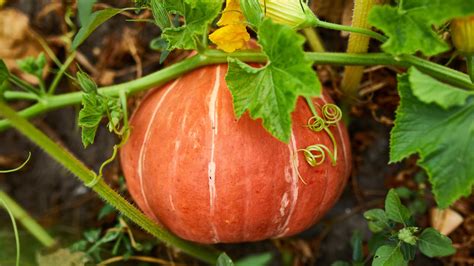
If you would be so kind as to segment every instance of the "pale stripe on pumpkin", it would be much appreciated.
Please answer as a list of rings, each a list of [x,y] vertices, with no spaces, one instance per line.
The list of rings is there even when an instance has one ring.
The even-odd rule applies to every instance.
[[[289,155],[289,163],[291,167],[292,171],[291,178],[291,186],[289,192],[291,195],[291,202],[289,212],[283,224],[280,225],[278,229],[279,232],[277,237],[285,235],[289,230],[289,224],[295,209],[298,198],[298,194],[299,190],[298,185],[299,180],[298,173],[299,162],[298,158],[296,140],[293,131],[291,133],[291,139],[288,145],[290,157]],[[285,201],[285,197],[288,197],[287,193],[284,193],[282,197],[282,205],[289,205]],[[282,206],[284,209],[280,209],[280,213],[285,212],[286,206]]]
[[[166,91],[157,104],[154,109],[152,115],[151,119],[150,119],[145,132],[144,140],[140,148],[140,150],[137,170],[139,179],[140,187],[140,191],[147,209],[151,215],[152,214],[157,221],[158,219],[149,204],[144,190],[143,177],[143,171],[144,163],[146,159],[146,152],[151,135],[150,132],[157,113],[168,94],[169,94],[178,83],[179,79],[177,79]]]
[[[216,174],[215,151],[215,145],[218,129],[217,104],[218,103],[217,98],[219,90],[220,84],[220,64],[216,68],[216,72],[214,86],[212,90],[209,105],[209,116],[211,128],[211,149],[210,160],[208,166],[208,170],[210,210],[210,222],[212,230],[213,237],[216,243],[220,240],[216,229],[214,223],[213,218],[215,211],[215,203],[217,195],[216,188]]]

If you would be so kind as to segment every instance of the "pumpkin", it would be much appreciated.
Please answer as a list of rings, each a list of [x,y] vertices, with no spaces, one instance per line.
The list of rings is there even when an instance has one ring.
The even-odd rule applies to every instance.
[[[293,235],[307,229],[325,214],[337,200],[343,189],[351,170],[351,157],[347,131],[341,122],[330,128],[338,147],[339,154],[335,166],[328,158],[320,165],[313,167],[308,164],[301,149],[317,143],[332,148],[333,143],[326,131],[314,132],[308,129],[307,122],[312,115],[307,103],[302,99],[298,100],[296,109],[292,115],[293,122],[291,139],[288,145],[271,136],[262,126],[260,120],[253,120],[246,114],[237,120],[234,114],[231,94],[225,83],[226,65],[212,65],[195,70],[148,94],[134,113],[130,121],[131,133],[129,140],[121,150],[121,163],[130,193],[144,213],[182,238],[201,243],[227,243],[252,241]],[[321,106],[332,101],[325,93],[321,98],[314,99],[314,103]]]

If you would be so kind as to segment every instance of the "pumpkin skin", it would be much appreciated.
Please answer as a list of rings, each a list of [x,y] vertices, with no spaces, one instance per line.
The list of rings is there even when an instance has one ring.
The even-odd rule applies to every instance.
[[[130,193],[140,208],[150,217],[184,239],[202,243],[228,243],[252,241],[293,235],[307,229],[325,214],[337,200],[343,189],[351,170],[351,156],[347,130],[341,122],[330,128],[338,145],[338,162],[334,167],[328,158],[318,167],[311,167],[305,160],[303,153],[296,151],[310,145],[323,144],[332,150],[333,146],[328,134],[324,132],[313,132],[305,126],[312,113],[302,98],[298,100],[296,110],[292,113],[293,123],[291,139],[288,145],[271,136],[262,126],[260,120],[252,120],[247,113],[237,120],[234,114],[231,94],[225,83],[226,65],[212,65],[195,70],[148,94],[134,113],[130,121],[132,130],[129,140],[121,150],[121,163]],[[313,101],[321,106],[332,101],[326,95]],[[301,182],[297,170],[307,183]]]

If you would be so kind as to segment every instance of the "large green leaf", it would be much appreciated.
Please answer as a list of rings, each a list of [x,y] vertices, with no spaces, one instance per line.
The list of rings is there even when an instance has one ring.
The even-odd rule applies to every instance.
[[[474,91],[467,91],[441,82],[435,79],[428,75],[424,74],[418,70],[414,67],[409,69],[409,79],[413,94],[420,100],[426,103],[435,103],[444,108],[445,109],[455,106],[460,106],[464,105],[469,96],[474,95]]]
[[[207,37],[208,30],[208,26],[217,16],[222,8],[223,0],[153,0],[151,3],[153,13],[157,24],[162,30],[162,38],[166,40],[168,44],[168,50],[179,49],[186,49],[190,50],[197,49],[198,43],[197,41]],[[183,16],[184,24],[176,27],[169,21],[169,14],[174,14]]]
[[[372,263],[373,266],[400,266],[407,265],[407,263],[404,259],[403,254],[402,254],[399,246],[384,245],[378,248],[374,256],[374,259]]]
[[[394,7],[386,5],[374,7],[371,11],[368,18],[370,24],[382,30],[389,38],[387,42],[382,45],[383,50],[392,54],[413,54],[419,51],[428,56],[438,54],[449,50],[449,45],[443,41],[433,28],[440,26],[453,18],[474,14],[474,0],[403,0],[398,7]]]
[[[274,23],[267,19],[260,24],[259,31],[259,42],[269,61],[266,66],[259,68],[252,67],[236,59],[229,58],[229,68],[226,78],[227,84],[232,94],[235,114],[239,117],[248,110],[253,119],[262,118],[264,127],[274,136],[284,142],[288,142],[291,134],[291,113],[295,108],[297,96],[318,96],[320,92],[320,83],[312,68],[312,63],[305,58],[303,48],[304,38],[288,26]]]
[[[440,103],[444,106],[453,105],[453,98],[437,99],[435,103],[426,103],[437,97],[442,97],[444,92],[437,95],[422,96],[423,101],[413,95],[412,89],[419,90],[417,86],[411,88],[408,75],[402,75],[398,77],[399,83],[398,88],[401,100],[400,105],[396,113],[395,125],[391,132],[390,161],[396,162],[413,154],[418,153],[420,157],[418,164],[425,169],[429,176],[437,203],[441,207],[447,207],[460,197],[470,195],[474,184],[474,127],[474,96],[468,97],[465,104],[461,106],[453,106],[446,110],[436,103]],[[446,85],[446,90],[454,94],[458,93],[463,94],[460,90],[455,90]],[[441,90],[433,90],[433,94]]]
[[[419,237],[418,245],[421,252],[427,256],[430,257],[446,256],[454,254],[456,250],[454,248],[450,239],[447,237],[441,234],[433,228],[426,228]]]

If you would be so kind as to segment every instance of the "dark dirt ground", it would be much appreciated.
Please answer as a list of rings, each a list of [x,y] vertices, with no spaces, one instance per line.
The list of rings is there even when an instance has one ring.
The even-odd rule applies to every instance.
[[[297,260],[296,265],[328,265],[337,260],[349,260],[351,256],[350,237],[355,229],[362,231],[367,239],[369,232],[362,214],[366,209],[383,206],[383,199],[389,186],[408,184],[418,170],[411,159],[401,164],[388,165],[389,133],[394,112],[398,102],[395,86],[395,70],[388,68],[374,68],[368,70],[363,85],[365,89],[383,82],[383,89],[364,95],[362,102],[352,109],[352,121],[350,128],[354,161],[354,172],[340,200],[323,220],[310,229],[295,238],[234,245],[218,245],[234,257],[271,250],[279,257],[278,249],[287,249],[294,253]],[[73,176],[12,129],[0,134],[0,168],[8,168],[22,162],[30,150],[33,158],[24,169],[19,172],[0,176],[0,188],[13,197],[23,206],[65,246],[80,238],[85,229],[96,227],[107,227],[108,221],[97,221],[97,214],[103,205],[100,199]],[[161,67],[157,62],[157,53],[147,49],[149,40],[159,33],[155,28],[138,23],[124,23],[123,17],[117,17],[97,30],[80,50],[94,68],[93,77],[100,80],[108,72],[122,72],[127,74],[114,78],[114,83],[135,78],[134,68],[129,68],[137,63],[131,54],[112,47],[118,40],[123,41],[124,31],[131,30],[145,74]],[[102,126],[98,132],[95,144],[87,149],[83,148],[76,122],[78,108],[67,108],[51,112],[34,120],[36,125],[54,139],[69,149],[88,166],[97,169],[109,155],[116,140]],[[6,6],[16,8],[29,15],[33,29],[47,39],[62,34],[60,19],[65,10],[60,6],[69,1],[47,1],[11,0]],[[0,262],[13,255],[14,248],[7,245],[13,241],[9,219],[4,213],[0,213]],[[345,47],[338,33],[321,30],[321,36],[330,51],[343,51]],[[331,82],[328,67],[317,67],[325,85],[330,86],[339,80],[342,68],[336,67],[331,68],[336,77]],[[34,256],[34,250],[39,246],[22,231],[22,238],[25,249],[24,256]],[[418,256],[413,265],[431,265],[454,264],[451,259],[440,261]],[[118,162],[106,171],[106,179],[116,186],[119,173]],[[321,9],[321,16],[331,20],[338,20],[337,11],[339,11],[339,21],[343,16],[340,8],[328,13]],[[126,6],[128,1],[102,1],[114,6]],[[60,85],[60,91],[75,90],[66,81]],[[64,51],[61,46],[55,46],[58,56],[63,59]],[[47,7],[53,10],[41,18],[37,15]],[[428,219],[426,215],[420,218],[421,224],[428,225]],[[348,4],[341,0],[332,2],[335,6]],[[173,54],[168,63],[181,56]],[[150,238],[143,234],[137,233],[139,238]],[[331,89],[337,99],[337,90]]]

